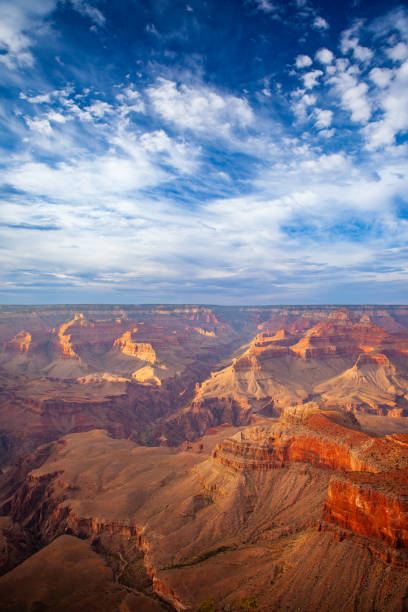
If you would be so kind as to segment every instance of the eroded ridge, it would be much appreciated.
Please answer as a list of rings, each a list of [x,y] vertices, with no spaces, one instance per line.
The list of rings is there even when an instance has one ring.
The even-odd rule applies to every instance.
[[[393,548],[408,548],[408,434],[390,435],[383,438],[374,438],[360,431],[336,423],[334,419],[350,418],[335,412],[323,412],[311,404],[287,410],[279,422],[273,425],[257,426],[240,431],[235,435],[222,441],[213,451],[214,460],[237,471],[266,470],[282,468],[286,463],[301,462],[333,471],[322,515],[324,520],[357,533],[378,538]]]

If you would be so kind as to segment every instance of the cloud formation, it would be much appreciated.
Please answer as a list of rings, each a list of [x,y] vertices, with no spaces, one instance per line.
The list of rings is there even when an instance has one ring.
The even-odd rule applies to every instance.
[[[286,3],[262,0],[240,4],[242,22],[226,42],[217,37],[219,49],[214,49],[213,26],[220,17],[211,3],[212,28],[199,20],[200,5],[192,3],[173,18],[162,5],[156,12],[137,13],[131,26],[138,30],[118,52],[116,35],[127,32],[115,5],[77,0],[58,4],[45,0],[37,6],[22,0],[0,9],[1,70],[10,92],[0,105],[0,121],[6,137],[0,153],[3,202],[0,211],[2,299],[10,301],[49,301],[51,296],[60,296],[58,301],[145,301],[260,302],[355,301],[360,290],[362,301],[377,301],[366,296],[385,295],[390,302],[407,299],[407,278],[408,110],[408,14],[404,9],[369,20],[346,21],[339,34],[335,32],[330,11],[326,21],[308,0]],[[304,36],[301,42],[283,47],[282,21],[291,24],[290,36]],[[224,7],[222,27],[233,17]],[[39,33],[43,27],[48,31],[47,46]],[[276,53],[269,49],[277,37]]]

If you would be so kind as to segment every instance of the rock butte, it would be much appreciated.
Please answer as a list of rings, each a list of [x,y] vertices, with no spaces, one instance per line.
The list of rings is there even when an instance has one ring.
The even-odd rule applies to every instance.
[[[258,610],[404,610],[408,599],[408,307],[282,307],[96,306],[67,307],[0,307],[0,542],[0,597],[3,609],[71,609],[132,610],[197,610],[201,602],[213,598],[216,610],[239,610],[254,597]]]

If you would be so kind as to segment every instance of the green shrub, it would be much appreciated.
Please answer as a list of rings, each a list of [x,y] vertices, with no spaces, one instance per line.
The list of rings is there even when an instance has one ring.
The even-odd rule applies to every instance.
[[[242,599],[240,603],[240,610],[247,612],[258,609],[257,608],[257,606],[256,601],[254,597],[247,597],[243,599]]]
[[[212,598],[202,602],[197,609],[197,612],[215,612],[215,608],[214,607],[215,602]]]

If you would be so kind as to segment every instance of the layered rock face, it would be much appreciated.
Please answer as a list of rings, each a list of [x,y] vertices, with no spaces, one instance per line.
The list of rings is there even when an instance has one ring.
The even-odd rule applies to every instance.
[[[359,431],[354,415],[339,413],[321,413],[315,404],[288,409],[282,419],[234,433],[234,428],[218,430],[190,450],[138,447],[129,441],[112,439],[101,431],[72,434],[46,448],[32,460],[38,465],[31,471],[8,475],[8,486],[3,486],[3,508],[15,522],[42,542],[43,563],[48,564],[49,545],[65,533],[88,540],[96,553],[108,547],[121,553],[105,557],[112,567],[135,567],[134,550],[141,553],[148,582],[131,582],[131,593],[153,597],[150,588],[173,609],[195,611],[203,600],[214,598],[218,609],[239,610],[243,600],[252,596],[262,612],[283,606],[288,610],[308,610],[303,601],[312,602],[315,609],[369,610],[374,600],[380,610],[401,610],[408,585],[406,566],[406,511],[405,490],[402,485],[397,496],[395,466],[400,466],[401,484],[407,463],[408,437],[401,435],[376,440]],[[0,580],[0,593],[10,594],[10,581],[19,578],[11,573]],[[62,564],[59,572],[69,584],[69,575]],[[119,586],[124,575],[119,572]]]
[[[118,350],[123,354],[135,357],[143,361],[153,364],[156,362],[156,354],[151,344],[149,343],[143,343],[132,341],[132,332],[127,330],[121,337],[114,341],[113,348]],[[132,331],[137,332],[137,327]]]
[[[153,434],[157,419],[191,401],[196,383],[207,376],[220,357],[228,356],[232,346],[239,344],[242,338],[228,322],[208,308],[196,307],[108,308],[99,311],[94,306],[74,313],[68,309],[41,309],[21,312],[17,309],[0,315],[0,331],[6,334],[0,350],[0,464],[35,448],[36,444],[57,438],[68,431],[79,431],[97,427],[107,427],[113,435],[131,436],[143,440],[160,437],[162,433]],[[26,323],[23,330],[15,333],[15,328]]]
[[[6,344],[6,350],[14,351],[18,351],[20,353],[27,353],[30,348],[32,341],[32,337],[30,333],[26,331],[19,331],[16,335],[10,342]]]
[[[356,412],[400,418],[408,414],[408,369],[404,351],[408,345],[404,308],[377,309],[279,308],[158,307],[83,307],[79,313],[64,307],[0,311],[0,332],[4,340],[0,352],[0,456],[15,458],[20,444],[23,453],[29,448],[29,439],[45,442],[67,432],[105,426],[116,435],[131,435],[136,439],[157,443],[176,444],[195,439],[209,428],[227,422],[235,425],[252,423],[259,416],[278,416],[286,406],[313,399],[323,406],[344,406]],[[387,324],[387,329],[379,327],[380,320]]]
[[[373,473],[388,472],[394,461],[398,461],[401,469],[408,469],[408,455],[405,450],[392,436],[382,439],[376,439],[360,431],[339,425],[334,419],[339,418],[336,413],[322,412],[316,404],[311,403],[293,408],[288,408],[277,423],[272,425],[256,426],[239,432],[232,438],[223,440],[213,452],[213,457],[222,463],[238,470],[269,469],[282,466],[287,462],[301,461],[319,467],[339,471],[359,471]],[[350,424],[356,426],[357,421],[352,421],[352,415],[348,415]]]
[[[78,312],[69,307],[0,310],[0,509],[0,562],[8,572],[0,582],[0,601],[10,601],[10,589],[22,588],[21,608],[37,601],[38,608],[55,607],[52,588],[22,589],[25,580],[35,581],[41,566],[48,568],[39,580],[51,585],[53,562],[57,563],[62,596],[70,598],[70,586],[77,579],[67,568],[64,546],[71,551],[69,558],[81,560],[119,609],[137,608],[196,610],[202,601],[215,598],[217,610],[239,610],[253,596],[262,612],[273,610],[394,610],[404,609],[408,587],[408,540],[407,536],[408,424],[407,308],[252,307],[211,308],[195,306],[83,307]],[[74,584],[72,601],[82,597]],[[75,539],[86,539],[86,551]],[[17,571],[28,556],[24,572]]]
[[[240,432],[231,438],[223,440],[214,450],[212,456],[216,461],[237,471],[281,469],[287,463],[300,462],[342,473],[331,478],[323,511],[323,519],[357,533],[377,538],[394,548],[408,548],[408,435],[388,436],[384,438],[373,438],[362,432],[344,427],[332,420],[338,418],[335,413],[322,413],[316,405],[311,404],[288,410],[277,424],[248,429]],[[408,564],[408,553],[404,558],[404,564]]]
[[[408,415],[408,373],[405,355],[408,347],[408,337],[401,323],[392,326],[383,311],[377,319],[387,320],[390,327],[399,329],[399,333],[393,333],[372,323],[371,317],[366,313],[342,309],[327,313],[320,312],[320,321],[305,331],[304,327],[313,321],[303,316],[290,322],[287,327],[275,328],[285,317],[276,315],[261,325],[262,331],[256,335],[246,351],[232,360],[232,364],[214,374],[198,388],[194,402],[194,410],[199,403],[203,412],[208,411],[215,397],[222,403],[227,398],[237,403],[248,402],[256,411],[265,410],[270,414],[280,414],[285,407],[291,404],[312,399],[324,406],[346,406],[350,410],[399,417]]]
[[[407,339],[394,338],[383,328],[373,325],[369,317],[365,314],[359,319],[347,310],[342,310],[331,313],[326,321],[322,321],[308,331],[291,349],[294,353],[304,358],[322,358],[337,355],[358,355],[359,353],[379,350],[401,355],[407,355]]]
[[[400,375],[396,368],[385,354],[377,353],[365,353],[360,355],[353,366],[338,376],[319,385],[315,388],[315,392],[321,394],[322,399],[329,403],[346,405],[351,409],[355,407],[361,410],[386,414],[390,412],[396,416],[405,416],[408,412],[408,380]]]
[[[408,549],[408,470],[392,473],[375,475],[364,473],[350,474],[340,477],[333,477],[330,482],[327,499],[324,506],[323,515],[324,519],[356,533],[375,537],[383,541],[390,546],[397,549]]]
[[[71,359],[80,360],[80,358],[72,347],[71,334],[67,331],[77,323],[79,327],[86,326],[87,324],[82,313],[77,313],[72,320],[67,322],[62,325],[56,330],[56,334],[58,339],[58,347],[61,352],[61,356],[66,359]]]

